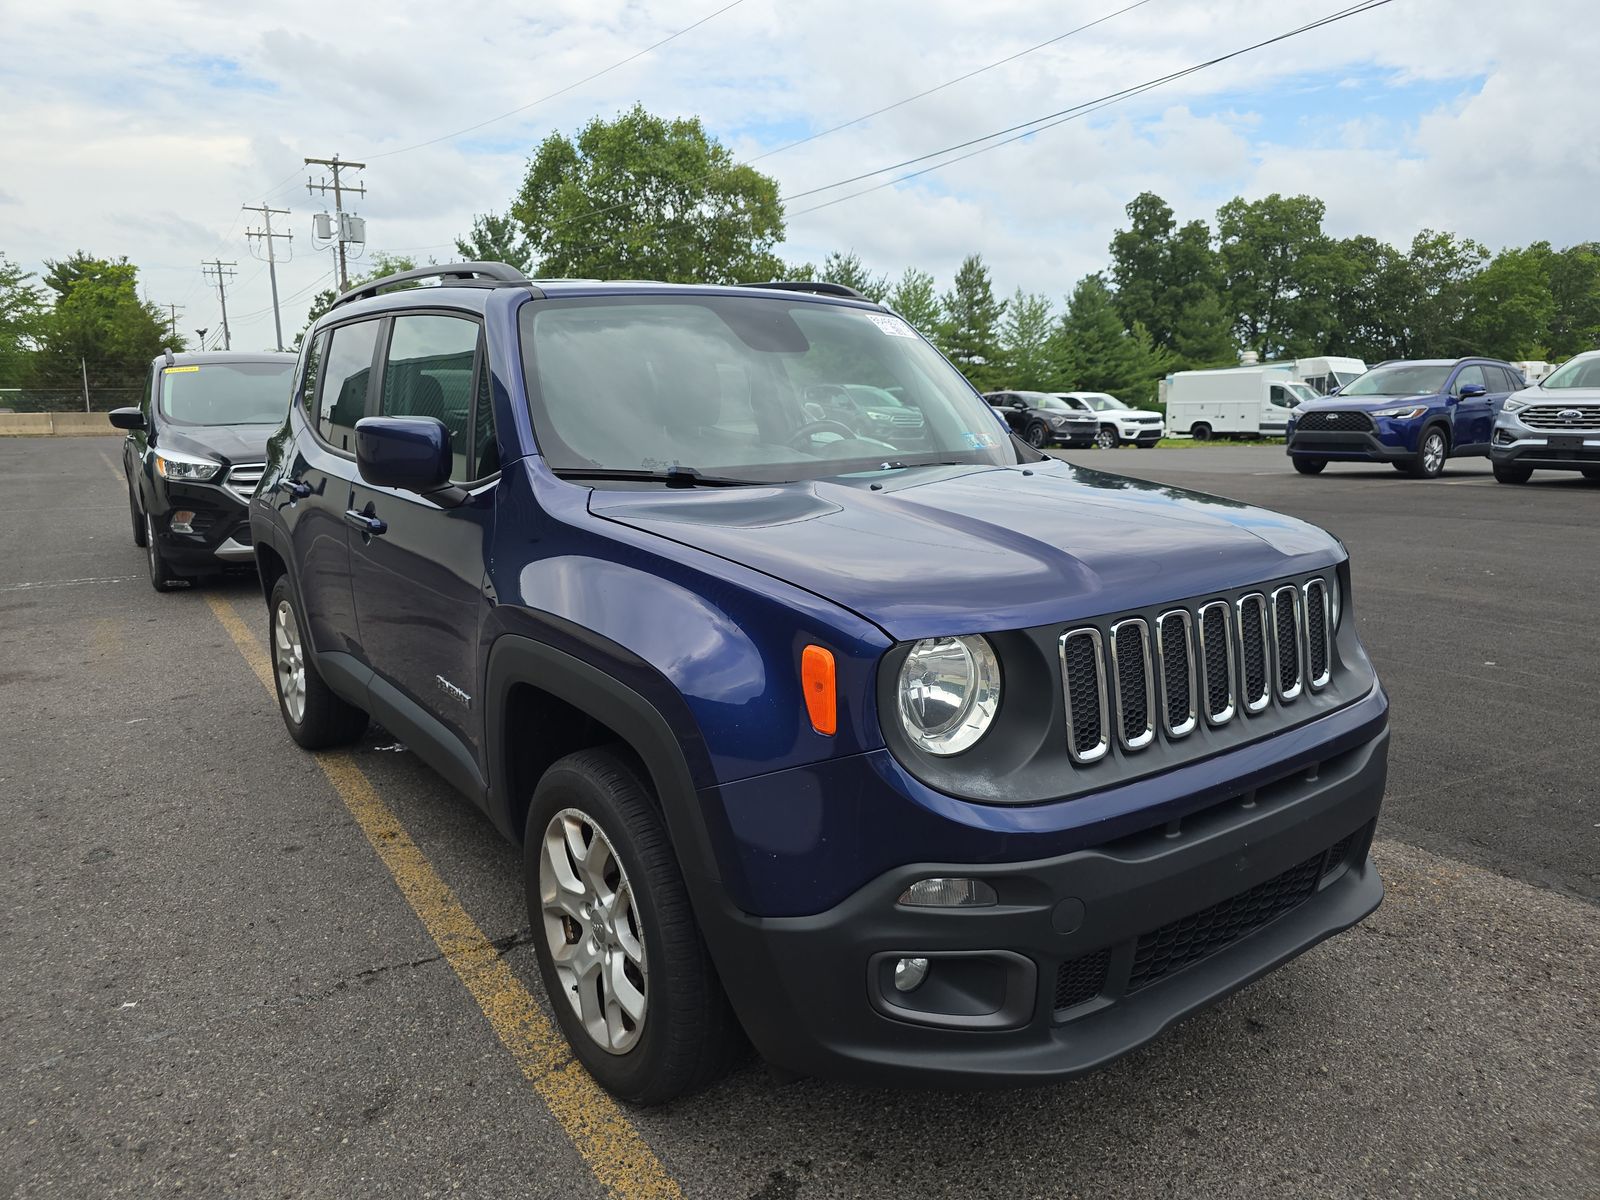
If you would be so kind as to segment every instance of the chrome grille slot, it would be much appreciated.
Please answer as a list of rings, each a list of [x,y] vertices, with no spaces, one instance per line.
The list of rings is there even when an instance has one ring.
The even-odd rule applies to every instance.
[[[224,480],[224,487],[243,502],[248,502],[260,481],[265,469],[265,463],[237,464],[230,467]]]
[[[1066,709],[1069,753],[1074,762],[1085,764],[1097,761],[1109,751],[1109,720],[1102,639],[1098,629],[1076,629],[1063,635],[1059,643],[1063,691]]]
[[[1259,713],[1267,707],[1271,696],[1268,669],[1267,633],[1268,619],[1266,599],[1259,593],[1253,593],[1238,599],[1237,604],[1244,710],[1249,713]]]
[[[1229,604],[1219,599],[1200,608],[1198,630],[1200,647],[1198,657],[1201,673],[1207,721],[1214,726],[1226,724],[1236,714],[1236,673],[1234,644],[1230,634]]]
[[[1600,404],[1545,404],[1532,406],[1517,414],[1522,423],[1533,429],[1554,431],[1575,430],[1600,430]]]
[[[1331,677],[1331,630],[1332,624],[1327,583],[1319,578],[1306,582],[1303,591],[1303,604],[1305,623],[1305,640],[1307,655],[1307,681],[1312,690],[1319,690],[1326,686]]]
[[[1290,701],[1299,696],[1303,690],[1304,672],[1304,658],[1300,633],[1300,606],[1298,589],[1289,584],[1273,591],[1271,620],[1277,693],[1281,700]]]
[[[1162,614],[1156,621],[1156,648],[1161,686],[1161,700],[1164,729],[1170,738],[1181,738],[1196,727],[1195,666],[1192,631],[1192,618],[1187,610],[1177,609]]]
[[[1129,618],[1111,626],[1111,656],[1118,738],[1125,751],[1137,751],[1146,748],[1154,740],[1153,699],[1148,627],[1142,618]]]

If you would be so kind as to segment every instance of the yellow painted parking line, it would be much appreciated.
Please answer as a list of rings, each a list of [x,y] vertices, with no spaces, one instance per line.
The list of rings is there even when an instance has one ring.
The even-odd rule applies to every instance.
[[[656,1200],[682,1197],[681,1189],[621,1109],[572,1056],[562,1035],[465,909],[349,754],[327,751],[314,757],[404,896],[501,1041],[599,1181],[618,1200]],[[267,650],[226,598],[207,593],[207,603],[263,686],[276,699],[272,667]]]

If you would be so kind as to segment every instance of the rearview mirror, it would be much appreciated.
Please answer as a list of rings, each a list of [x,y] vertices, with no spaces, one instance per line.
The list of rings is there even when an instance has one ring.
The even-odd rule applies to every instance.
[[[359,473],[365,481],[374,485],[421,493],[433,492],[448,486],[453,465],[449,432],[441,421],[432,417],[366,417],[356,423],[356,456]]]
[[[145,417],[139,407],[124,407],[112,410],[108,414],[110,423],[113,427],[130,431],[142,429],[146,427]]]

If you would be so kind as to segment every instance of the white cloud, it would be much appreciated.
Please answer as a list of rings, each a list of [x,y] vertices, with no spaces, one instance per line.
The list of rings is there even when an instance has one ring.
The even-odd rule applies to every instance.
[[[133,258],[153,299],[188,304],[185,326],[216,324],[198,261],[220,255],[242,264],[231,300],[238,345],[264,343],[271,331],[265,274],[244,245],[242,203],[292,207],[295,257],[279,271],[290,330],[333,263],[311,247],[303,156],[368,156],[367,196],[356,201],[376,248],[410,248],[444,257],[477,212],[504,209],[539,138],[638,102],[665,114],[697,114],[745,158],[911,94],[1119,7],[1119,0],[1099,0],[1093,10],[1010,0],[984,6],[950,0],[744,4],[642,59],[549,102],[465,136],[401,154],[386,153],[481,121],[565,86],[706,15],[714,0],[551,0],[530,16],[417,1],[333,5],[287,0],[268,13],[156,0],[133,6],[93,0],[65,9],[0,2],[9,55],[0,86],[0,249],[31,267],[78,249]],[[1082,273],[1100,268],[1125,204],[1143,188],[1162,193],[1182,218],[1207,217],[1230,195],[1305,190],[1327,199],[1329,229],[1404,242],[1426,225],[1501,245],[1547,238],[1560,245],[1593,236],[1591,197],[1600,189],[1600,149],[1593,143],[1591,66],[1600,43],[1586,0],[1506,7],[1500,0],[1403,0],[907,183],[800,216],[801,207],[879,182],[882,176],[793,205],[786,256],[798,260],[852,247],[879,271],[921,265],[946,285],[963,255],[981,251],[1003,293],[1018,285],[1062,295]],[[1332,1],[1151,3],[990,73],[759,163],[793,193],[1053,111],[1206,59],[1328,12]]]

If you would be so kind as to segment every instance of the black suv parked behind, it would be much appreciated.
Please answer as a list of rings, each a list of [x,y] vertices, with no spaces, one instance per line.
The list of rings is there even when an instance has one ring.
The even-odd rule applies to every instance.
[[[144,399],[140,405],[110,412],[111,425],[128,431],[122,453],[134,543],[146,549],[152,586],[164,592],[180,581],[221,573],[226,566],[254,561],[247,506],[262,472],[269,436],[283,425],[296,358],[293,354],[229,352],[166,354],[152,361]]]
[[[1099,425],[1096,415],[1077,408],[1058,396],[1036,391],[1003,391],[985,394],[985,399],[1003,415],[1010,428],[1032,446],[1041,448],[1054,444],[1075,448],[1086,448],[1094,444]]]

